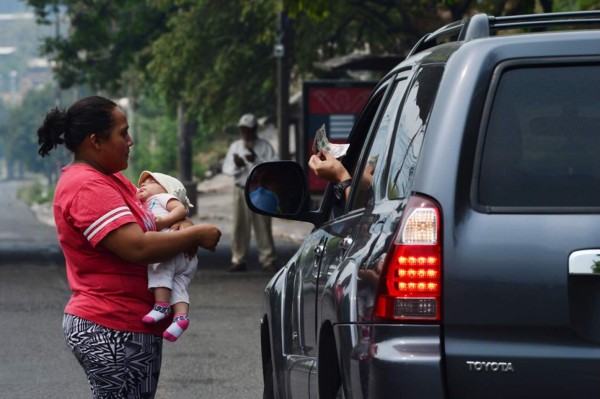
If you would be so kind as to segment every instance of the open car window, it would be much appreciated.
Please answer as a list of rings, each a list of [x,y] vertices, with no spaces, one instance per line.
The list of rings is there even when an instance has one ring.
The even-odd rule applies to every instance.
[[[372,122],[377,125],[373,127],[373,133],[368,153],[363,157],[363,161],[354,174],[350,209],[353,210],[363,208],[379,200],[381,196],[378,188],[378,184],[385,161],[385,156],[387,152],[398,114],[406,88],[407,82],[407,78],[402,78],[394,83],[392,90],[392,94],[380,118]]]

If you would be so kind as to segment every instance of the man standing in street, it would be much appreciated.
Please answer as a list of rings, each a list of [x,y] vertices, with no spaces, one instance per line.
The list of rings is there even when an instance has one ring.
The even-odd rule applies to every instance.
[[[277,155],[268,141],[257,137],[258,122],[253,114],[244,114],[240,119],[238,125],[242,138],[232,143],[229,148],[223,164],[223,172],[234,177],[233,209],[232,262],[229,272],[246,271],[247,254],[249,247],[252,227],[253,227],[259,252],[259,261],[266,272],[276,272],[276,253],[272,235],[271,218],[254,213],[247,207],[244,196],[244,186],[251,170],[256,164],[277,159]]]

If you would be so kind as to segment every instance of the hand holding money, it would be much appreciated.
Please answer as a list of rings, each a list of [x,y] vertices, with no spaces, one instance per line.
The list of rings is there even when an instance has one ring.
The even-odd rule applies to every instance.
[[[346,155],[347,151],[349,147],[349,144],[331,144],[327,138],[326,131],[324,123],[316,132],[312,148],[314,154],[324,151],[331,153],[336,159],[338,159]]]

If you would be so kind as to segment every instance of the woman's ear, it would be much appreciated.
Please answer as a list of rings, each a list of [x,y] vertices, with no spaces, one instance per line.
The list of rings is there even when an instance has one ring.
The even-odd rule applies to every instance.
[[[97,150],[101,149],[100,148],[100,140],[99,136],[95,133],[91,133],[88,137],[88,139],[91,145]]]

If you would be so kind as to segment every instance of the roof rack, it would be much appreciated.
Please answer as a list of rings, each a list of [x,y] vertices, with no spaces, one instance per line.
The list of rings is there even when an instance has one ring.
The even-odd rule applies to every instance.
[[[491,34],[501,30],[534,28],[539,29],[562,26],[573,26],[600,25],[600,11],[578,11],[573,12],[549,13],[494,17],[482,13],[473,15],[471,18],[466,18],[461,21],[456,21],[422,37],[411,50],[408,55],[409,56],[438,44],[441,39],[456,41],[467,41],[484,37],[489,37]]]

